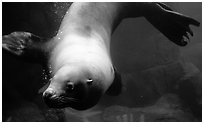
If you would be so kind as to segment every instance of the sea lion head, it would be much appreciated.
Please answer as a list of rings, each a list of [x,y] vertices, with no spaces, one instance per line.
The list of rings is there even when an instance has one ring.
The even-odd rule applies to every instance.
[[[56,72],[51,80],[49,85],[47,89],[44,91],[43,96],[45,102],[49,107],[54,108],[61,108],[70,107],[79,110],[84,110],[89,108],[95,105],[98,101],[102,95],[104,91],[104,89],[102,85],[103,84],[101,79],[103,79],[102,77],[98,77],[99,75],[97,76],[96,71],[93,70],[91,71],[86,67],[70,65],[67,65],[62,67]]]

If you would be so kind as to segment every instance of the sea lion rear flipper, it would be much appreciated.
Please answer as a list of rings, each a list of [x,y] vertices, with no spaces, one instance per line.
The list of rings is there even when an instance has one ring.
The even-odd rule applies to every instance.
[[[169,39],[178,45],[183,46],[187,45],[187,42],[189,38],[189,33],[192,37],[193,35],[193,33],[189,26],[189,25],[193,25],[198,26],[201,24],[199,22],[192,18],[181,14],[172,10],[171,8],[166,5],[162,3],[154,3],[154,8],[152,4],[151,8],[152,8],[150,13],[149,11],[145,14],[145,18],[155,27]]]
[[[44,64],[44,62],[46,59],[46,50],[43,49],[44,44],[46,40],[40,37],[28,32],[14,32],[8,35],[4,35],[2,38],[2,44],[3,50],[5,50],[17,57],[29,62],[36,63]]]
[[[115,68],[114,69],[115,74],[114,81],[113,82],[109,88],[106,92],[106,94],[111,96],[115,96],[119,95],[122,91],[122,86],[121,75],[117,72]]]

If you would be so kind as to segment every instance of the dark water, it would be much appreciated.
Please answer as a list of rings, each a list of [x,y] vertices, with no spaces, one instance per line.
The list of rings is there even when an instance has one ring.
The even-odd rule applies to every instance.
[[[116,30],[112,37],[111,48],[111,52],[114,64],[122,76],[123,84],[124,85],[122,94],[116,97],[104,96],[96,107],[90,110],[80,112],[69,109],[49,109],[44,103],[38,90],[43,86],[45,81],[41,66],[36,64],[27,63],[14,57],[3,51],[2,55],[2,117],[3,121],[201,121],[202,111],[202,91],[201,87],[202,83],[202,25],[198,28],[192,27],[195,35],[191,38],[191,42],[188,46],[181,48],[170,42],[157,30],[143,18],[136,18],[134,19],[127,19],[122,22]],[[53,37],[56,33],[59,27],[61,21],[64,15],[71,3],[3,3],[2,15],[2,29],[3,35],[16,31],[27,31],[43,37]],[[166,3],[175,10],[192,17],[202,23],[201,17],[202,3]]]

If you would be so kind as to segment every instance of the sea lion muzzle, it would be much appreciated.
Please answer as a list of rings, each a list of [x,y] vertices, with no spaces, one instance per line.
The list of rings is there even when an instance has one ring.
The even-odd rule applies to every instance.
[[[45,102],[48,106],[48,107],[53,108],[59,108],[70,107],[81,110],[82,109],[83,109],[86,101],[87,97],[89,97],[88,87],[81,83],[68,82],[60,89],[48,88],[43,94],[43,98]],[[55,81],[54,83],[56,83]],[[84,104],[82,104],[83,102]]]
[[[56,82],[52,82],[50,88],[48,88],[44,91],[43,96],[44,101],[47,105],[48,107],[53,108],[61,108],[70,107],[79,110],[84,110],[93,106],[96,104],[102,95],[103,93],[102,89],[99,88],[100,86],[97,88],[96,86],[90,85],[90,82],[92,82],[92,80],[89,80],[87,84],[86,84],[82,82],[67,82],[62,88],[61,90],[60,88],[56,89],[52,88],[53,86],[56,88],[55,84],[59,84]]]
[[[77,99],[69,97],[63,96],[65,95],[57,96],[56,94],[52,94],[52,93],[48,91],[49,92],[46,92],[43,94],[43,98],[45,102],[48,106],[48,107],[53,108],[58,108],[71,107],[73,103],[77,102]]]
[[[50,88],[47,89],[43,94],[43,98],[45,102],[49,107],[56,108],[61,108],[67,106],[73,106],[71,105],[74,101],[74,103],[78,101],[79,101],[80,97],[79,98],[78,92],[83,92],[82,88],[84,87],[82,85],[80,89],[78,85],[77,87],[73,82],[68,82],[64,88],[63,90],[62,88],[60,93],[59,90],[54,89]],[[81,91],[79,91],[77,90],[81,89]]]
[[[49,91],[45,91],[43,94],[43,98],[45,102],[48,106],[53,108],[55,106],[59,103],[58,100],[59,102],[58,98],[60,97],[56,96],[56,94],[54,90],[47,90]]]

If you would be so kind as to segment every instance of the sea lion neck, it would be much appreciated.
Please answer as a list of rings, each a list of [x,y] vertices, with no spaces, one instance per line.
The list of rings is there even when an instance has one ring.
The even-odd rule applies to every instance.
[[[119,11],[119,6],[115,5],[120,3],[111,4],[107,3],[100,4],[102,3],[73,3],[73,4],[69,9],[63,20],[60,28],[58,34],[59,39],[61,39],[65,36],[67,36],[64,34],[71,34],[73,33],[87,37],[95,37],[103,40],[108,42],[110,39],[115,21],[117,18]],[[108,43],[107,44],[109,47]]]

